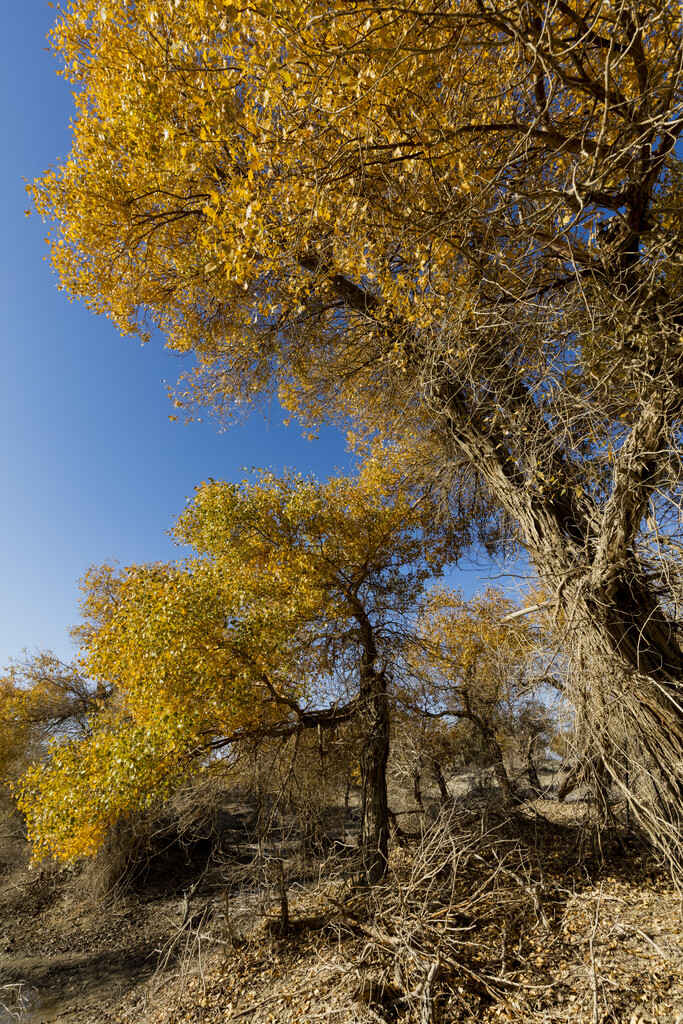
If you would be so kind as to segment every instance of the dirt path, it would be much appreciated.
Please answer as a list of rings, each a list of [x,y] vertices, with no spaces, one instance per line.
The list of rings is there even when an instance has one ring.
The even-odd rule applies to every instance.
[[[189,843],[160,832],[157,846],[151,845],[138,866],[138,878],[98,899],[94,894],[107,888],[87,865],[82,875],[63,869],[31,871],[28,843],[21,837],[16,820],[0,813],[0,1024],[19,1019],[34,1024],[62,1021],[72,1024],[106,1024],[146,999],[146,989],[163,959],[168,973],[176,969],[174,954],[183,952],[168,945],[188,915],[187,893],[192,893],[191,912],[220,900],[224,863],[214,860],[215,848],[205,837]],[[246,822],[251,812],[237,805],[221,816],[223,851],[248,849]],[[105,859],[104,866],[108,871],[113,864]]]
[[[178,915],[178,900],[166,898],[146,900],[127,898],[126,905],[115,909],[104,907],[78,910],[70,880],[50,878],[23,882],[15,878],[9,891],[5,890],[0,898],[0,984],[7,1020],[19,1009],[23,1009],[25,1018],[36,1024],[68,1018],[70,1024],[107,1020],[107,1009],[119,1005],[126,993],[150,977],[155,969],[159,950],[173,930],[173,921]]]
[[[110,1010],[119,1009],[126,995],[149,979],[157,968],[158,952],[177,928],[182,914],[182,895],[173,884],[171,893],[162,890],[128,893],[114,902],[94,899],[78,887],[78,879],[66,871],[36,874],[29,869],[27,846],[21,839],[0,840],[0,1004],[0,1024],[20,1018],[34,1024],[64,1020],[71,1024],[108,1021]]]

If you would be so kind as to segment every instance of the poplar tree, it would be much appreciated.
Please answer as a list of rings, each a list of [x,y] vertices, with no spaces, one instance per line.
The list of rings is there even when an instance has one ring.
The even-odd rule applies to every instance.
[[[366,4],[192,0],[182,4],[150,0],[76,0],[60,15],[52,41],[77,92],[72,153],[33,187],[36,208],[54,222],[53,261],[63,286],[130,334],[160,327],[172,349],[193,353],[197,363],[175,396],[181,407],[206,406],[225,416],[273,395],[305,421],[351,422],[357,437],[420,435],[455,497],[460,481],[481,486],[548,590],[575,656],[575,693],[589,760],[625,792],[641,824],[676,858],[683,788],[683,659],[678,612],[680,577],[681,404],[683,397],[682,170],[676,147],[683,127],[683,51],[679,4],[669,0],[623,0],[607,4],[560,0],[548,4],[474,0]]]

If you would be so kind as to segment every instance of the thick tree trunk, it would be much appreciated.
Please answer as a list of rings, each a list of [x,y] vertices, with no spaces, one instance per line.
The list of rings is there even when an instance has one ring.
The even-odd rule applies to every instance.
[[[382,879],[387,869],[389,820],[387,790],[387,765],[389,752],[390,730],[389,706],[384,673],[368,668],[362,671],[361,688],[362,715],[364,739],[361,755],[362,801],[362,820],[361,843],[364,879],[372,885]]]
[[[554,590],[566,625],[565,647],[575,652],[574,677],[566,691],[575,708],[583,744],[578,757],[587,765],[602,764],[611,783],[626,797],[629,807],[651,839],[683,873],[683,657],[679,630],[669,617],[637,557],[637,537],[668,455],[662,396],[655,395],[644,407],[614,462],[610,494],[603,502],[596,502],[585,485],[582,470],[550,435],[534,450],[513,452],[502,433],[488,427],[477,409],[470,408],[463,391],[453,385],[449,368],[431,367],[426,396],[454,450],[485,478],[493,497],[518,526],[518,533],[544,584]],[[500,400],[543,435],[545,428],[528,396],[503,391]],[[536,482],[553,479],[552,488]]]

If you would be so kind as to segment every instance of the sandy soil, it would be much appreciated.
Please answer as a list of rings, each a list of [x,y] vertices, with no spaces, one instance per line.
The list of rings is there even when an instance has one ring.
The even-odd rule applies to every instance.
[[[19,1019],[35,1024],[64,1020],[72,1024],[92,1024],[109,1021],[132,999],[143,999],[162,959],[173,972],[176,953],[168,944],[196,904],[206,905],[220,900],[221,866],[212,862],[212,845],[203,842],[191,847],[167,841],[133,881],[103,895],[95,895],[102,887],[96,871],[79,872],[60,868],[31,870],[28,845],[18,832],[17,822],[0,820],[0,1024]],[[246,837],[237,817],[225,834],[235,842]]]

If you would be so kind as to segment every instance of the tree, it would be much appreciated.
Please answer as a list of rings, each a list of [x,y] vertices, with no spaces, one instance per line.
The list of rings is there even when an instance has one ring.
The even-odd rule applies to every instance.
[[[201,0],[173,7],[153,0],[76,0],[61,17],[52,39],[78,89],[73,151],[64,166],[45,175],[33,190],[37,209],[58,223],[52,256],[64,287],[132,333],[159,324],[173,349],[194,351],[198,365],[176,397],[182,407],[198,402],[228,414],[277,390],[284,404],[308,420],[350,418],[358,435],[419,433],[434,448],[429,460],[470,497],[481,484],[556,601],[576,662],[577,713],[584,715],[587,746],[629,797],[643,826],[676,857],[683,782],[683,648],[661,551],[680,542],[682,171],[676,148],[682,128],[683,51],[679,5],[669,0],[628,0],[592,6],[573,0],[548,5],[454,0],[435,6],[416,0],[400,5],[280,3]],[[647,799],[636,798],[628,780],[638,774],[650,786]],[[625,772],[624,736],[629,735],[630,774]]]
[[[397,779],[409,781],[415,803],[420,813],[424,813],[422,787],[425,780],[439,789],[440,800],[443,805],[449,800],[448,775],[454,774],[454,767],[472,762],[471,751],[468,746],[465,730],[460,727],[460,723],[433,717],[411,704],[403,712],[395,712],[392,723],[391,771]]]
[[[521,731],[535,736],[542,730],[535,726],[550,716],[542,713],[538,694],[547,677],[542,660],[542,644],[538,629],[525,618],[504,621],[515,609],[514,602],[494,587],[466,602],[461,592],[440,586],[431,589],[426,597],[420,632],[423,643],[412,666],[423,687],[423,699],[437,714],[471,722],[479,732],[505,802],[514,803],[518,798],[505,765],[503,744]]]
[[[85,582],[85,624],[81,629],[84,671],[113,690],[109,702],[91,721],[89,736],[52,745],[49,764],[36,766],[24,776],[21,800],[37,850],[67,859],[94,852],[114,820],[168,794],[190,770],[224,770],[241,745],[249,741],[285,739],[305,730],[332,730],[353,719],[362,734],[360,757],[363,797],[361,846],[365,879],[374,883],[386,868],[388,826],[386,775],[390,728],[388,688],[415,605],[429,576],[438,572],[449,553],[429,505],[406,489],[401,478],[370,462],[358,478],[335,477],[325,483],[290,475],[280,478],[264,472],[251,484],[203,483],[175,526],[176,540],[192,546],[197,554],[181,563],[132,566],[114,575],[110,567],[91,571]]]
[[[50,739],[83,736],[88,733],[90,716],[105,705],[110,695],[106,687],[93,685],[79,671],[77,665],[64,663],[49,651],[41,651],[34,656],[12,663],[0,683],[0,782],[15,780],[28,763],[42,759],[46,754]]]

